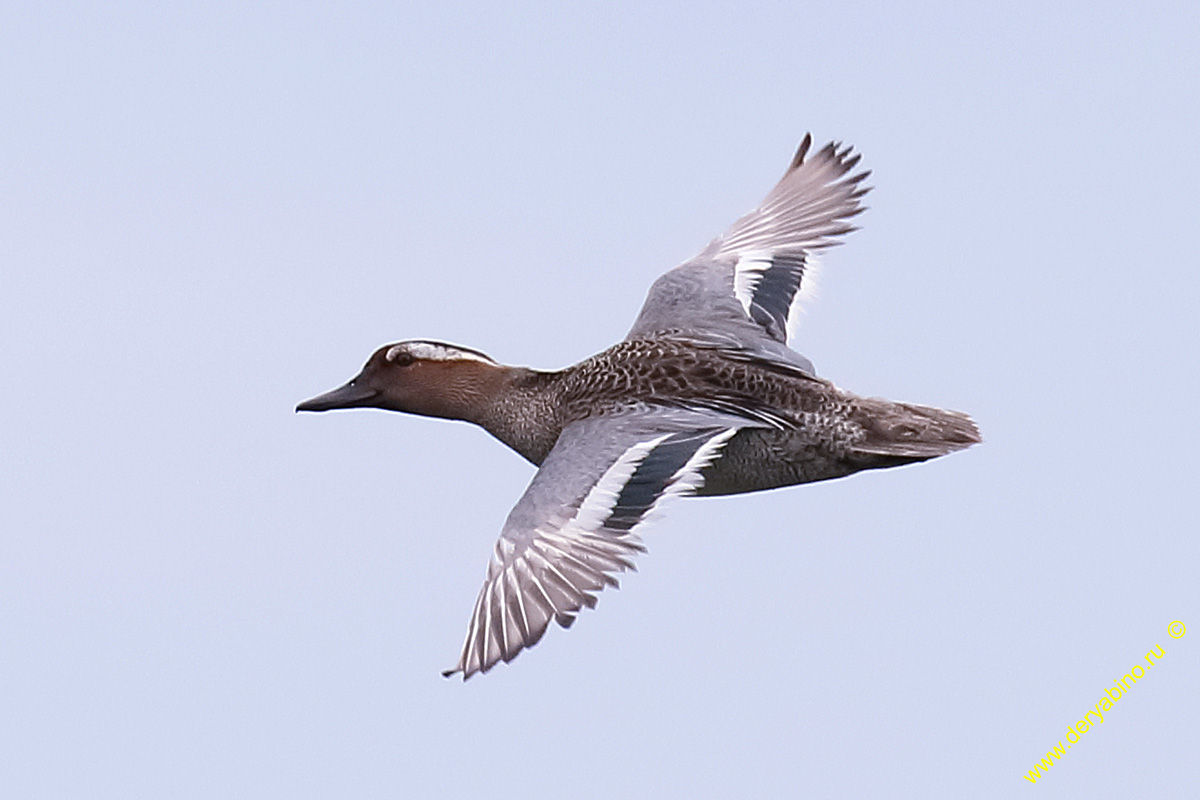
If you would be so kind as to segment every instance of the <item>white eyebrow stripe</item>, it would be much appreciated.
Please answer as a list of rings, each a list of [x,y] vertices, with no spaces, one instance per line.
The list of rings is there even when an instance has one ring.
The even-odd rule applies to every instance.
[[[497,364],[494,360],[480,352],[440,342],[421,340],[414,340],[395,344],[386,351],[385,358],[389,361],[393,361],[401,354],[407,353],[417,359],[436,361],[471,360],[491,365]]]

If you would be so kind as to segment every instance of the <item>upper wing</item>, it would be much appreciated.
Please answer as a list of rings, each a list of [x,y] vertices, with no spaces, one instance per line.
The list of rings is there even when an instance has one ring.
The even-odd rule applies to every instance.
[[[734,337],[747,349],[763,349],[778,357],[785,348],[798,298],[810,283],[814,252],[838,244],[837,238],[855,229],[848,220],[863,210],[859,200],[869,189],[860,185],[870,172],[850,174],[860,157],[838,143],[830,143],[807,159],[812,136],[807,134],[783,177],[758,208],[741,218],[722,236],[710,243],[698,256],[661,276],[654,284],[627,338],[667,332],[712,332]]]
[[[595,606],[595,592],[607,585],[618,586],[614,573],[634,568],[631,559],[644,549],[635,530],[668,497],[691,493],[704,484],[700,472],[718,456],[721,448],[747,421],[715,412],[674,409],[658,409],[616,416],[594,417],[567,426],[507,519],[488,566],[486,579],[477,599],[458,665],[444,674],[463,673],[464,679],[489,669],[501,660],[509,662],[523,649],[538,643],[552,619],[567,628],[583,606]]]

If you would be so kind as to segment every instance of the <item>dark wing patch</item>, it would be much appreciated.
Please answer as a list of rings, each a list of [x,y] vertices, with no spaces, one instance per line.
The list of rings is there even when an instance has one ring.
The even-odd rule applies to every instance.
[[[751,318],[765,329],[769,336],[786,344],[789,317],[796,297],[799,293],[806,269],[806,258],[803,251],[791,254],[777,253],[771,259],[770,266],[765,269],[753,290],[748,311]]]
[[[602,525],[605,529],[617,531],[628,531],[641,522],[654,506],[662,497],[681,469],[686,466],[702,445],[718,433],[719,429],[674,434],[655,447],[641,462],[622,488],[608,516]]]

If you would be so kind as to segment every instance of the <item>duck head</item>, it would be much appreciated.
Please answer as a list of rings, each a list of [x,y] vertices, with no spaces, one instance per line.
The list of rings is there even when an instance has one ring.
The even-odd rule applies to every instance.
[[[496,390],[506,368],[479,351],[435,341],[411,340],[383,346],[372,355],[358,375],[343,386],[300,403],[295,411],[314,411],[366,407],[453,419],[472,419],[491,393]]]

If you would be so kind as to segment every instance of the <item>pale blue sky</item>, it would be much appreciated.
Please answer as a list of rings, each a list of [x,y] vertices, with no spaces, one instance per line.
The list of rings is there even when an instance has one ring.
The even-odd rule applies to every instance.
[[[1200,11],[1194,3],[840,4],[474,4],[152,3],[0,5],[0,508],[0,785],[19,798],[644,797],[1177,797],[1200,784],[1200,553],[1195,522],[1200,275]],[[794,341],[826,377],[855,392],[967,410],[980,422],[985,445],[929,464],[756,495],[679,503],[648,534],[649,556],[570,631],[552,630],[535,650],[464,685],[438,676],[454,663],[493,542],[532,469],[477,428],[380,412],[294,416],[294,403],[348,379],[378,344],[417,336],[467,344],[506,362],[561,368],[623,337],[654,277],[700,248],[769,190],[805,131],[854,144],[874,173],[862,230],[826,257],[819,294]],[[1021,776],[1154,644],[1168,655],[1033,788]],[[1178,618],[1194,632],[1176,641],[1165,630]]]

